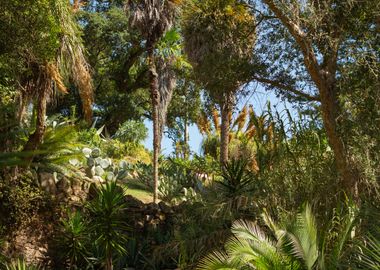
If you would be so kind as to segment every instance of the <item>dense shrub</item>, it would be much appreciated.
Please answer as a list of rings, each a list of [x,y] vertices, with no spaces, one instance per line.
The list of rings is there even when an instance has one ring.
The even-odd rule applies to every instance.
[[[16,179],[5,181],[4,180],[0,181],[0,200],[1,224],[12,231],[16,230],[18,226],[27,225],[38,212],[49,204],[50,198],[43,192],[39,188],[36,183],[37,179],[31,173],[27,174],[22,174]]]

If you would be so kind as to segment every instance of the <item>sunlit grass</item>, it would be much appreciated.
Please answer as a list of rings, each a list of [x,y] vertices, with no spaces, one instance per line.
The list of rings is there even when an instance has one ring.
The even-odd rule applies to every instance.
[[[124,188],[124,194],[127,195],[131,195],[145,203],[149,203],[153,201],[153,194],[152,192],[147,186],[140,182],[135,180],[129,180],[125,183]]]

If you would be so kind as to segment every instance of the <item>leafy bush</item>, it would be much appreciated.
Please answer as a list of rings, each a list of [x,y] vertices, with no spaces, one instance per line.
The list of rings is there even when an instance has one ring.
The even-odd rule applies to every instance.
[[[36,177],[31,174],[20,175],[18,178],[11,181],[0,181],[0,212],[2,213],[0,221],[5,227],[15,229],[19,226],[26,225],[38,212],[41,209],[48,205],[50,200],[39,188],[36,183]]]
[[[148,134],[148,130],[143,122],[139,121],[132,120],[128,120],[121,125],[120,126],[113,137],[121,142],[125,143],[128,142],[132,142],[138,144],[145,140],[147,138]]]

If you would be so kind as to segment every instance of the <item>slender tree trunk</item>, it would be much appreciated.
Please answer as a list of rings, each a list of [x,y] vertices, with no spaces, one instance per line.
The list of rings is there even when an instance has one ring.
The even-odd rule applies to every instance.
[[[109,252],[109,254],[107,254],[106,261],[105,270],[112,270],[113,268],[112,256],[112,252]]]
[[[185,159],[187,159],[189,154],[188,151],[188,143],[189,139],[188,135],[189,137],[188,130],[188,124],[187,117],[185,117],[184,122],[184,140],[183,145],[184,143],[184,150],[183,148],[184,153],[183,155]]]
[[[160,151],[160,131],[159,122],[158,107],[160,99],[159,88],[158,76],[155,65],[153,52],[153,48],[148,49],[149,72],[150,82],[151,100],[152,104],[153,136],[153,175],[154,187],[153,202],[157,204],[158,196],[159,175],[158,170],[158,159]]]
[[[79,10],[80,4],[80,0],[74,0],[73,3],[73,11],[76,12]]]
[[[228,154],[229,138],[229,129],[230,125],[229,116],[231,112],[231,101],[229,97],[228,97],[224,99],[223,104],[221,104],[221,123],[220,144],[220,161],[221,165],[225,164],[228,160],[229,152]]]

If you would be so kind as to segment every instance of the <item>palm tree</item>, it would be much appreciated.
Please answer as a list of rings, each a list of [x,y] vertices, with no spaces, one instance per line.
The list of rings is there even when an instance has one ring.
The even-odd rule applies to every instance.
[[[189,0],[183,10],[182,30],[184,37],[185,51],[193,67],[197,79],[208,91],[211,97],[220,107],[222,121],[221,126],[220,142],[221,146],[220,155],[220,161],[222,164],[228,161],[229,123],[230,117],[236,97],[236,93],[242,85],[248,81],[250,76],[249,66],[253,55],[253,49],[255,38],[255,21],[253,16],[249,11],[247,5],[235,0]]]
[[[64,0],[52,1],[52,8],[51,13],[55,18],[57,27],[60,29],[58,52],[53,59],[41,59],[30,54],[25,61],[30,62],[31,76],[20,82],[24,89],[21,93],[21,103],[18,118],[21,123],[26,109],[31,97],[36,96],[37,101],[36,112],[36,121],[35,130],[30,136],[24,148],[24,151],[36,151],[42,142],[45,131],[46,124],[45,120],[47,104],[48,100],[51,98],[54,87],[62,93],[67,93],[67,89],[65,86],[64,79],[73,81],[78,88],[82,102],[82,107],[85,120],[90,123],[92,116],[92,104],[93,100],[92,93],[92,82],[89,68],[84,55],[84,49],[81,41],[79,27],[73,15],[73,11],[68,1]],[[30,165],[33,156],[27,158]]]
[[[165,109],[171,97],[171,89],[173,88],[172,77],[165,63],[161,63],[163,73],[158,74],[156,65],[156,61],[154,53],[155,46],[167,31],[171,28],[174,23],[180,0],[129,0],[127,6],[127,10],[130,14],[130,22],[131,26],[138,29],[146,41],[147,58],[149,69],[149,76],[152,108],[153,130],[153,156],[154,202],[157,202],[158,190],[158,160],[160,149],[163,123],[162,118],[160,124],[160,106]],[[163,116],[164,112],[161,112],[161,116]]]

